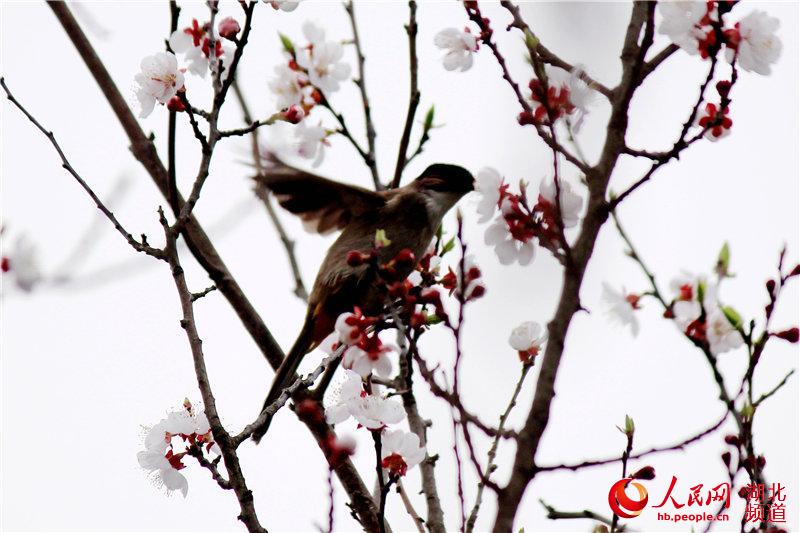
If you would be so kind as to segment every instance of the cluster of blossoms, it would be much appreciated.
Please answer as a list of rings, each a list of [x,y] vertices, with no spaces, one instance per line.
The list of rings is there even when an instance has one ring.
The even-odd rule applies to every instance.
[[[775,33],[779,26],[779,20],[759,10],[755,10],[731,26],[724,19],[735,2],[702,2],[688,1],[672,2],[659,2],[658,7],[662,19],[658,29],[659,33],[666,35],[677,45],[690,54],[694,55],[699,54],[704,59],[716,54],[724,44],[727,61],[733,62],[736,57],[736,62],[743,70],[765,75],[770,74],[772,64],[776,62],[781,53],[782,43]]]
[[[141,467],[153,474],[154,483],[170,491],[178,490],[186,497],[188,490],[188,482],[180,471],[186,467],[183,460],[193,447],[197,453],[211,453],[220,454],[219,448],[213,439],[209,423],[203,411],[192,405],[187,398],[181,409],[173,411],[147,431],[144,441],[145,450],[138,453],[137,458]]]
[[[212,56],[216,58],[224,65],[229,61],[233,54],[227,44],[223,44],[223,39],[234,40],[240,29],[238,22],[230,16],[219,22],[217,33],[214,37],[214,51],[211,50],[211,37],[208,23],[201,25],[196,18],[192,20],[192,25],[183,29],[179,29],[172,33],[169,40],[170,47],[175,53],[183,54],[189,72],[204,78],[210,67],[210,60]]]
[[[332,353],[343,348],[342,359],[345,375],[335,400],[326,410],[326,422],[336,424],[354,418],[360,427],[382,434],[382,465],[390,474],[397,477],[405,475],[408,469],[420,463],[425,458],[425,451],[415,434],[388,428],[405,420],[405,412],[400,402],[383,396],[372,381],[372,375],[390,377],[393,363],[388,355],[399,350],[380,339],[379,333],[391,327],[383,313],[376,316],[366,316],[358,307],[351,312],[344,313],[337,318],[334,335],[323,343],[325,352]],[[456,292],[464,303],[478,298],[485,293],[480,271],[469,256],[465,257],[454,270],[450,267],[445,275],[441,275],[441,258],[455,247],[455,238],[443,244],[441,233],[435,243],[419,261],[409,249],[400,250],[389,262],[382,263],[378,261],[380,250],[392,244],[380,230],[376,235],[374,249],[370,252],[351,251],[346,258],[350,267],[371,267],[377,274],[376,284],[393,303],[393,317],[400,317],[415,334],[420,334],[429,325],[449,320],[442,303],[441,294],[434,286],[439,285],[452,293]],[[412,267],[411,275],[404,274]]]
[[[332,132],[319,125],[310,127],[304,120],[314,107],[339,89],[341,82],[349,78],[351,73],[350,65],[342,61],[344,51],[340,42],[326,40],[324,29],[308,21],[303,24],[302,31],[308,42],[305,46],[298,48],[285,36],[281,36],[285,52],[288,56],[287,63],[275,66],[273,78],[267,84],[276,97],[276,105],[286,121],[298,124],[294,131],[296,140],[297,154],[304,158],[314,160],[313,165],[317,166],[322,162],[324,155],[324,148],[328,145],[327,138]]]
[[[567,229],[577,225],[584,200],[574,191],[569,183],[560,179],[557,187],[553,179],[546,178],[541,181],[537,201],[532,206],[528,198],[526,185],[521,181],[519,194],[510,193],[510,187],[495,169],[485,167],[476,178],[476,189],[481,196],[477,209],[480,216],[479,223],[487,222],[497,213],[493,223],[485,231],[485,243],[494,247],[501,264],[507,265],[516,262],[522,265],[528,265],[535,256],[534,238],[539,239],[540,244],[551,249],[559,247],[561,228]],[[561,208],[560,213],[556,206],[558,203]]]
[[[554,124],[557,119],[569,117],[572,128],[577,132],[580,128],[591,104],[595,98],[596,94],[582,78],[583,70],[580,66],[575,66],[571,72],[560,68],[547,66],[545,70],[546,74],[546,83],[536,77],[529,82],[531,112],[523,111],[518,117],[518,122],[522,125],[529,125]]]
[[[136,96],[140,104],[140,117],[145,118],[151,114],[156,104],[167,105],[171,111],[184,111],[184,104],[177,96],[179,92],[185,91],[185,74],[187,70],[193,74],[204,77],[209,69],[212,57],[216,58],[223,69],[234,53],[223,40],[235,41],[240,30],[238,22],[230,16],[219,22],[212,51],[212,42],[211,29],[208,23],[202,25],[194,18],[191,26],[174,31],[169,38],[170,48],[176,53],[164,52],[144,57],[140,65],[141,71],[134,78],[137,85]],[[175,53],[182,54],[187,67],[179,67]]]

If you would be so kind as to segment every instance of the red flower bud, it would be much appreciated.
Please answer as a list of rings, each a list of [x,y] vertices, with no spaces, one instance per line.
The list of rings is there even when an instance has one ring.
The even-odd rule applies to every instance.
[[[0,261],[0,271],[1,269],[3,273],[10,271],[11,265],[10,266],[10,261],[8,257],[3,257]]]
[[[177,96],[173,96],[167,103],[167,107],[169,111],[177,112],[181,112],[185,111],[185,106],[181,99]]]
[[[228,17],[219,22],[218,28],[219,34],[222,38],[234,41],[236,36],[240,30],[240,26],[238,22],[232,17]]]
[[[468,299],[471,300],[477,299],[485,295],[485,287],[482,285],[477,285],[471,289],[468,295]]]
[[[296,406],[296,413],[298,417],[305,421],[310,421],[318,423],[324,421],[322,410],[319,405],[319,403],[311,399],[304,399]]]
[[[787,277],[791,277],[800,275],[800,264],[796,265]]]
[[[727,451],[723,453],[722,452],[721,456],[723,463],[727,466],[731,465],[730,464],[731,458],[731,453]]]
[[[523,111],[518,115],[517,120],[520,125],[534,125],[538,123],[532,113],[527,111]]]
[[[800,338],[800,330],[796,327],[794,327],[783,331],[772,334],[777,337],[787,341],[791,343],[797,343]]]
[[[297,105],[293,105],[284,111],[283,115],[286,121],[293,124],[297,124],[302,121],[306,114],[306,113],[302,107]]]
[[[736,435],[728,435],[726,436],[725,436],[724,440],[727,444],[735,446],[738,446],[740,443],[739,437]]]
[[[750,493],[750,489],[746,486],[744,486],[739,489],[738,494],[741,498],[746,499],[747,499]]]
[[[632,475],[632,479],[650,480],[655,479],[656,475],[654,467],[650,466],[645,466],[633,474]]]
[[[766,464],[765,456],[761,455],[757,457],[756,462],[756,463],[759,468],[763,468]]]
[[[394,261],[397,265],[413,265],[416,261],[414,254],[410,249],[404,248],[395,256]]]
[[[411,317],[410,322],[411,328],[417,329],[427,324],[427,319],[426,315],[420,312],[415,312]]]
[[[729,94],[731,87],[731,82],[727,80],[721,80],[716,84],[716,88],[721,97],[724,98]]]
[[[352,267],[356,267],[362,265],[368,257],[364,254],[356,250],[352,250],[347,253],[346,260],[347,264]]]
[[[766,287],[769,294],[772,295],[774,291],[776,283],[774,279],[769,279],[766,283]]]

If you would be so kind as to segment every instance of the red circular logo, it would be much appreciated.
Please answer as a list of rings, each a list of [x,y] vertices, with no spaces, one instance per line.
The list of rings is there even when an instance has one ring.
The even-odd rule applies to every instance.
[[[648,493],[644,486],[639,483],[633,481],[629,478],[625,478],[616,482],[611,488],[608,495],[608,500],[610,508],[620,517],[628,519],[633,518],[641,514],[648,501]],[[626,494],[625,489],[628,484],[632,485],[637,489],[639,496],[639,500],[633,500]]]

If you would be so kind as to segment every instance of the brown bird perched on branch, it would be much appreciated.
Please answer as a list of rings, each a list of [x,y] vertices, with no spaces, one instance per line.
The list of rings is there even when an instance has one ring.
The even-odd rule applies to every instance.
[[[399,188],[376,192],[359,187],[342,184],[303,171],[274,160],[272,166],[255,180],[273,192],[282,207],[301,217],[309,229],[323,234],[338,230],[343,231],[330,248],[319,270],[310,295],[304,324],[295,342],[276,374],[263,407],[275,401],[296,378],[296,371],[304,356],[316,347],[333,331],[337,317],[357,306],[366,314],[378,314],[383,308],[385,297],[376,287],[374,270],[367,265],[350,266],[347,261],[348,252],[355,250],[368,254],[373,250],[376,230],[384,230],[391,243],[378,251],[378,263],[387,263],[403,249],[410,249],[418,259],[426,252],[445,214],[467,193],[474,189],[474,178],[467,170],[459,166],[446,164],[433,164],[411,183]],[[258,442],[267,431],[272,417],[252,437]],[[413,263],[397,275],[404,279],[414,268]]]

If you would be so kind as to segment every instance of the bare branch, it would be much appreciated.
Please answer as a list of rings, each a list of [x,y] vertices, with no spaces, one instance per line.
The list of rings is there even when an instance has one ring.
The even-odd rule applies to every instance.
[[[109,220],[117,231],[121,234],[133,249],[159,259],[164,259],[163,250],[149,246],[144,235],[141,242],[137,241],[121,224],[113,213],[108,209],[82,177],[76,171],[70,163],[56,139],[54,134],[42,126],[21,104],[12,94],[5,83],[5,79],[0,76],[0,84],[5,92],[8,100],[22,112],[34,126],[46,136],[61,159],[63,168],[73,177],[90,197],[97,207]]]
[[[298,263],[294,250],[295,242],[290,238],[270,200],[270,192],[264,185],[256,184],[255,193],[261,200],[274,227],[285,249],[295,283],[294,294],[306,302],[308,298],[308,294],[303,282]],[[259,175],[265,171],[261,153],[258,131],[254,129],[251,136],[251,150],[255,166]],[[234,82],[232,86],[236,97],[243,113],[245,122],[252,122],[250,108],[238,83]]]
[[[355,81],[360,91],[364,113],[367,142],[367,157],[366,161],[372,175],[375,189],[379,191],[382,187],[377,167],[375,144],[375,140],[376,134],[371,115],[371,106],[367,91],[365,77],[365,70],[364,66],[365,60],[357,25],[354,10],[354,5],[352,0],[348,0],[344,5],[350,21],[353,35],[353,42],[356,50],[358,69],[358,77]]]
[[[418,29],[416,18],[416,12],[417,6],[415,0],[410,0],[408,4],[409,8],[409,23],[404,27],[408,36],[409,48],[409,70],[410,78],[409,101],[405,124],[401,138],[394,175],[390,188],[399,187],[403,171],[410,160],[421,150],[423,142],[421,141],[417,152],[409,158],[408,153],[408,148],[415,115],[420,100],[421,94],[418,88],[418,61],[416,49],[416,40]]]

